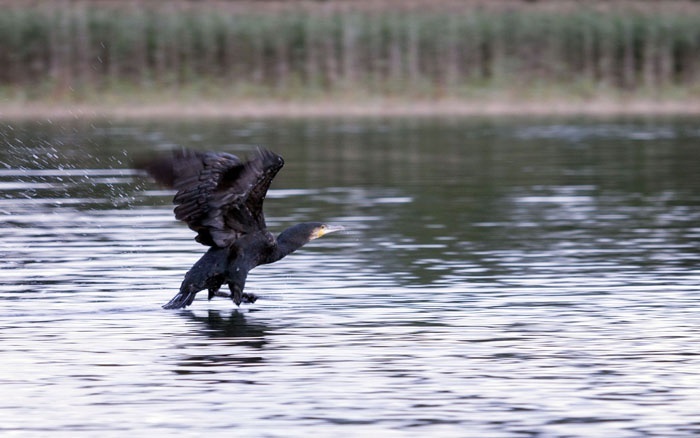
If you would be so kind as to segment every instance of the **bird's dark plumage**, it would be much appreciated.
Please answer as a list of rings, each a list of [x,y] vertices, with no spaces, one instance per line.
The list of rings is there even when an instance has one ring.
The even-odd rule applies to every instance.
[[[159,182],[178,191],[174,198],[176,219],[186,222],[191,229],[198,233],[196,240],[204,245],[226,247],[243,235],[266,227],[262,209],[262,205],[271,181],[284,164],[282,157],[269,151],[261,150],[248,163],[231,154],[184,150],[148,163],[143,167]]]
[[[256,266],[276,261],[294,251],[309,241],[340,228],[314,222],[299,224],[286,230],[276,238],[267,231],[263,210],[263,203],[272,180],[285,163],[281,156],[266,150],[260,150],[245,162],[232,154],[183,150],[137,165],[148,172],[157,182],[177,190],[174,198],[176,219],[186,222],[197,234],[196,241],[211,247],[186,275],[179,292],[164,308],[182,308],[191,304],[197,292],[209,289],[209,298],[220,295],[229,296],[218,289],[227,282],[233,300],[238,305],[242,302],[255,302],[257,296],[242,293],[248,272]]]

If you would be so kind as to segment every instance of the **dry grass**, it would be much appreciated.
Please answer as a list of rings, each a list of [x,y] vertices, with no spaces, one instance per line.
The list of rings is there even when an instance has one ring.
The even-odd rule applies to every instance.
[[[257,101],[253,100],[230,102],[193,101],[185,105],[176,102],[132,105],[123,103],[114,105],[86,104],[50,104],[38,103],[22,104],[12,103],[0,104],[0,120],[43,119],[55,120],[64,119],[124,119],[128,120],[151,119],[197,119],[337,117],[430,117],[443,116],[462,117],[485,116],[529,117],[538,116],[570,116],[575,115],[605,117],[625,115],[700,115],[700,101],[663,101],[634,99],[624,100],[599,99],[583,102],[573,102],[569,100],[549,101],[526,101],[496,100],[476,102],[449,100],[408,101],[399,99],[379,99],[365,102],[331,101],[304,102],[300,101]]]

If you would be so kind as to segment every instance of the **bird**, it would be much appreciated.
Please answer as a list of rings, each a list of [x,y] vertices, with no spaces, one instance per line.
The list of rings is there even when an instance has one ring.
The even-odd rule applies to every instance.
[[[267,228],[263,211],[263,204],[272,180],[284,165],[283,157],[269,150],[260,148],[245,161],[230,153],[184,149],[137,162],[136,167],[146,172],[157,182],[176,191],[173,199],[175,218],[183,221],[197,234],[195,240],[209,248],[185,275],[178,293],[162,307],[166,309],[182,309],[192,304],[197,293],[207,289],[209,301],[216,296],[230,297],[237,307],[244,303],[254,303],[258,297],[253,294],[243,292],[249,271],[258,266],[275,262],[294,252],[310,241],[345,228],[320,222],[305,222],[289,227],[275,237]],[[225,283],[231,294],[219,290]]]

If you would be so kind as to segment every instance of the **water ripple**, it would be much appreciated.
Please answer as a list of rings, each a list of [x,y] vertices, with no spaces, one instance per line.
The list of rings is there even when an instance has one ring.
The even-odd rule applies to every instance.
[[[700,356],[693,347],[700,341],[697,303],[700,207],[695,152],[680,140],[694,138],[691,127],[642,124],[491,126],[433,122],[361,123],[327,125],[260,122],[246,124],[97,126],[70,134],[43,126],[31,131],[48,143],[21,138],[0,156],[0,222],[0,383],[4,389],[0,407],[2,436],[88,436],[161,435],[368,436],[515,436],[687,436],[700,433],[696,407],[700,401]],[[172,215],[171,193],[146,182],[133,169],[99,168],[119,161],[123,144],[134,144],[128,153],[166,149],[186,142],[231,145],[231,135],[243,151],[280,140],[269,131],[301,147],[287,149],[289,173],[281,172],[265,204],[270,228],[277,231],[299,220],[321,220],[344,225],[349,231],[313,242],[285,260],[252,271],[246,287],[262,299],[236,310],[230,300],[198,298],[190,309],[172,312],[159,308],[175,293],[185,272],[205,250]],[[106,151],[80,155],[66,141],[82,137],[86,144],[104,145]],[[553,147],[548,141],[574,139],[577,147]],[[396,133],[393,146],[385,133]]]

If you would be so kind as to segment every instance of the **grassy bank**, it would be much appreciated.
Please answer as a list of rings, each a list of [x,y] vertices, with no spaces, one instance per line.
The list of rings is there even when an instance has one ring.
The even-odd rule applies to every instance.
[[[234,102],[216,102],[205,100],[182,102],[164,101],[139,104],[132,102],[119,104],[34,102],[7,102],[0,105],[0,121],[46,119],[50,120],[107,119],[113,120],[176,119],[283,118],[363,117],[421,117],[506,116],[510,117],[553,116],[588,116],[595,117],[700,115],[700,101],[654,100],[634,99],[626,100],[599,99],[574,102],[569,100],[549,101],[516,101],[495,99],[487,101],[392,99],[377,99],[358,101],[328,100],[324,101],[259,99],[245,100],[238,99]]]
[[[602,2],[546,1],[536,2],[504,1],[330,1],[326,2],[110,1],[51,1],[27,2],[0,0],[0,99],[5,105],[25,102],[74,103],[101,105],[194,99],[233,102],[237,100],[328,101],[357,101],[377,99],[487,101],[499,98],[505,102],[630,100],[646,101],[663,100],[691,101],[700,97],[700,3],[681,1],[630,1]]]

